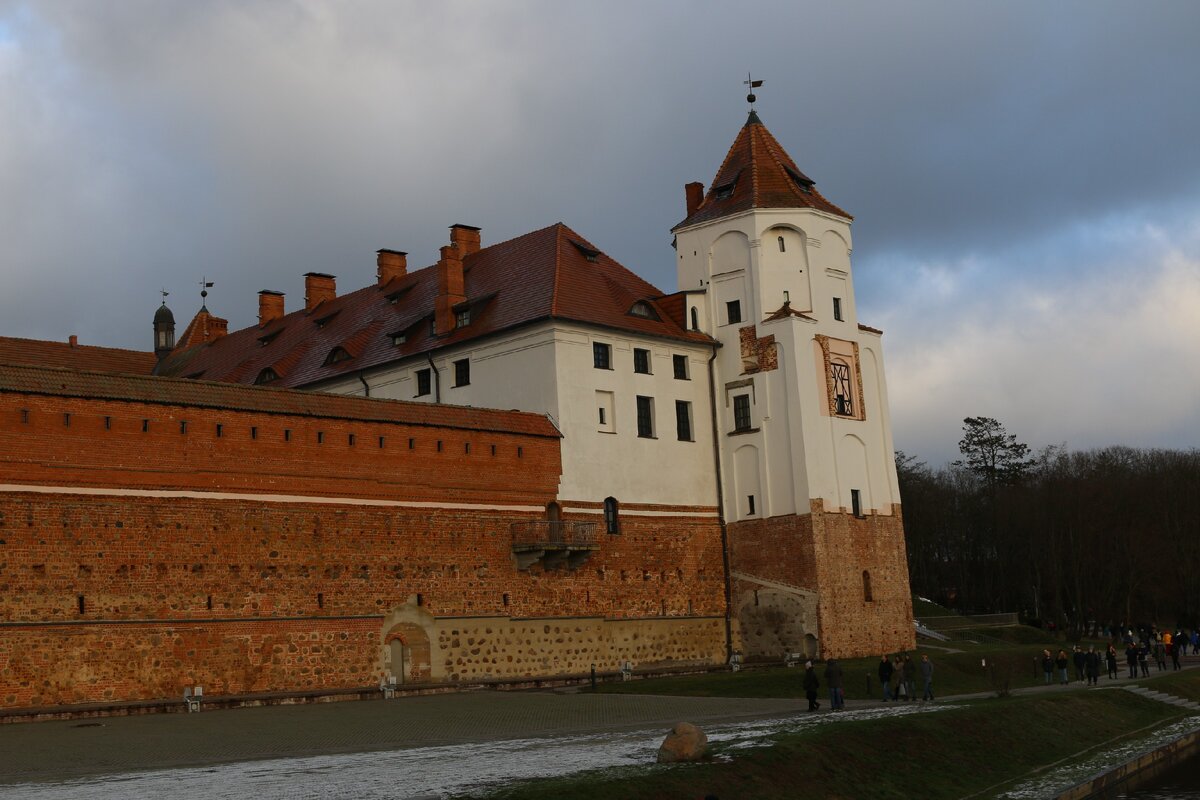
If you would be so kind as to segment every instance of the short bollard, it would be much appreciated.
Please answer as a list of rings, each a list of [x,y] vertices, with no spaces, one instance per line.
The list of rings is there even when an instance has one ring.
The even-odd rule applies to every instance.
[[[590,678],[591,688],[592,692],[595,692],[597,688],[596,675],[596,665],[593,663],[591,666],[591,671]]]

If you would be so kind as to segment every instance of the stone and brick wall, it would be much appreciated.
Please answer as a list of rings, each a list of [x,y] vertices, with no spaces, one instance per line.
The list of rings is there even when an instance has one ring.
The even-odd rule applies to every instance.
[[[560,471],[559,438],[522,432],[266,413],[242,409],[51,396],[0,390],[0,706],[13,707],[178,697],[184,686],[202,685],[208,695],[371,686],[391,669],[390,639],[397,636],[396,609],[418,609],[420,642],[408,643],[428,664],[401,679],[455,680],[551,675],[614,667],[627,658],[639,665],[712,662],[724,659],[724,596],[719,522],[714,512],[623,509],[619,535],[598,534],[598,549],[576,569],[517,568],[512,551],[512,522],[542,518],[546,504],[556,499]],[[599,521],[583,501],[563,519]]]

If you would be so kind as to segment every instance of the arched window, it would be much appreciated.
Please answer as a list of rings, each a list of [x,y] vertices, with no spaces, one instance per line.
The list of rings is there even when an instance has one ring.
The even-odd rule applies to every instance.
[[[690,312],[691,320],[691,329],[697,331],[699,330],[698,317],[698,310],[696,307],[692,307]]]
[[[546,517],[549,536],[551,542],[559,542],[563,541],[563,523],[561,519],[561,507],[559,503],[552,501],[546,505]]]
[[[869,571],[865,570],[862,573],[864,602],[872,602],[873,600],[871,583],[871,579]]]
[[[346,350],[340,346],[333,349],[326,358],[325,365],[330,365],[351,359],[351,354]]]
[[[786,252],[785,240],[783,236],[778,236],[777,239],[779,250],[781,252]]]
[[[604,500],[604,517],[607,534],[619,534],[619,517],[618,502],[614,497],[609,497]]]
[[[255,383],[260,385],[272,382],[278,379],[278,374],[271,368],[269,367],[262,370],[256,378]]]

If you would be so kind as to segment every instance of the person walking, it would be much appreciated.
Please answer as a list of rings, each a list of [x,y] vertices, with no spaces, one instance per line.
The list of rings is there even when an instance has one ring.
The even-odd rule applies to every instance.
[[[904,693],[909,701],[916,701],[915,687],[916,679],[916,665],[912,660],[910,655],[906,653],[903,658],[903,665],[902,676],[905,689]]]
[[[1148,641],[1143,640],[1137,649],[1137,657],[1138,665],[1140,669],[1142,677],[1149,677],[1149,667],[1150,647]]]
[[[1076,680],[1081,682],[1084,680],[1086,664],[1086,655],[1079,645],[1075,645],[1072,652],[1072,659],[1075,671]]]
[[[1098,679],[1101,657],[1094,646],[1089,646],[1087,653],[1085,655],[1085,673],[1087,680],[1088,688],[1098,685]]]
[[[900,655],[896,655],[893,662],[892,667],[893,668],[891,682],[891,688],[893,697],[897,700],[903,699],[904,692],[903,675],[903,667]]]
[[[1181,656],[1180,650],[1186,646],[1181,634],[1177,634],[1173,639],[1170,648],[1170,654],[1172,661],[1172,667],[1173,671],[1177,671],[1181,669],[1181,664],[1180,660]]]
[[[1128,678],[1133,679],[1137,678],[1138,662],[1138,647],[1131,642],[1126,649],[1126,657],[1128,669]]]
[[[826,664],[825,673],[826,682],[830,692],[831,702],[831,710],[838,711],[844,709],[844,696],[842,683],[843,679],[843,671],[836,659],[829,659]]]
[[[878,677],[882,687],[882,700],[886,702],[893,699],[891,691],[891,680],[893,672],[893,667],[889,658],[886,654],[881,656],[880,662],[878,666]]]
[[[1044,649],[1042,656],[1042,667],[1044,674],[1045,684],[1049,685],[1052,681],[1052,674],[1054,666],[1054,661],[1049,649]]]
[[[1061,648],[1055,658],[1055,667],[1057,668],[1061,685],[1066,685],[1069,683],[1068,674],[1068,665],[1070,660],[1065,650]]]
[[[806,661],[805,668],[805,674],[803,680],[803,685],[808,703],[808,711],[812,712],[819,709],[820,704],[817,699],[820,683],[815,671],[812,661]]]
[[[923,654],[920,666],[921,673],[924,685],[923,701],[934,701],[932,684],[934,664],[929,660],[928,654]]]
[[[1166,643],[1162,637],[1158,637],[1153,643],[1152,648],[1157,670],[1162,671],[1166,670]]]
[[[1108,675],[1108,679],[1118,678],[1117,654],[1115,646],[1110,643],[1106,652],[1106,660]]]

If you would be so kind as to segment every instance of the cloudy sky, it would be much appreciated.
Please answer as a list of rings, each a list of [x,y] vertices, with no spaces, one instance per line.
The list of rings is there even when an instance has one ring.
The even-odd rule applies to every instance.
[[[854,265],[860,321],[884,330],[896,445],[936,465],[954,457],[963,416],[994,416],[1030,445],[1200,447],[1200,4],[1193,2],[750,2],[229,2],[225,1],[0,2],[0,334],[150,349],[152,316],[163,287],[181,325],[197,310],[202,276],[215,282],[208,305],[236,328],[255,323],[258,289],[285,290],[291,308],[302,301],[304,271],[333,272],[344,291],[370,283],[378,247],[407,250],[412,265],[430,265],[454,221],[481,226],[486,245],[562,220],[666,291],[675,288],[669,228],[683,217],[683,183],[710,180],[745,118],[745,74],[766,79],[757,104],[763,120],[827,197],[856,215]]]

